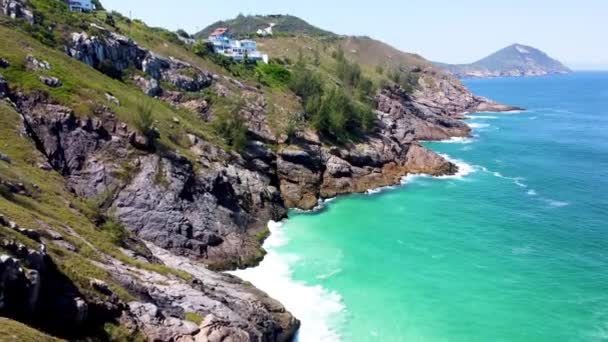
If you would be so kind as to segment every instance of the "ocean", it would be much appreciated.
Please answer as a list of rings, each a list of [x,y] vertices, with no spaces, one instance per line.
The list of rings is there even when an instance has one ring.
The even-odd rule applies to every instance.
[[[270,224],[272,234],[265,244],[268,254],[259,267],[235,272],[283,303],[303,323],[298,337],[301,342],[335,341],[608,341],[608,73],[587,72],[568,75],[533,78],[506,78],[465,81],[466,85],[475,93],[503,103],[528,108],[523,112],[470,114],[467,121],[473,129],[473,138],[424,144],[460,165],[460,174],[448,177],[407,176],[402,185],[338,198],[324,204],[322,210],[306,213],[292,211],[288,220]]]

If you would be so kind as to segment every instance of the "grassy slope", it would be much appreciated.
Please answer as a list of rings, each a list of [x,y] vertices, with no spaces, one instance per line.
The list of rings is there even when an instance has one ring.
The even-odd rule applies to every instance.
[[[56,342],[61,340],[55,338],[48,335],[42,333],[23,324],[13,320],[5,318],[0,318],[0,342],[13,342],[17,341],[26,342]]]

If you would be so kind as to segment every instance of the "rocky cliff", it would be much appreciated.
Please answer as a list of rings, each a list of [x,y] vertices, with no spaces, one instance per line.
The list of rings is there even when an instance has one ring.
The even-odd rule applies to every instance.
[[[418,142],[470,135],[470,128],[460,120],[464,111],[513,109],[471,94],[460,82],[430,66],[418,69],[413,92],[393,83],[379,88],[373,100],[375,117],[373,129],[359,139],[337,143],[326,139],[309,126],[289,135],[276,130],[275,116],[298,99],[286,90],[267,89],[207,65],[182,47],[165,42],[158,48],[174,47],[180,58],[144,47],[99,21],[66,33],[62,48],[50,49],[23,33],[0,27],[2,38],[15,34],[21,41],[1,39],[0,81],[1,148],[13,147],[0,155],[0,236],[2,240],[0,263],[0,299],[2,314],[62,338],[117,337],[109,333],[106,324],[118,325],[123,333],[157,341],[291,341],[300,323],[282,305],[240,279],[215,271],[253,266],[263,258],[262,242],[267,234],[266,222],[285,218],[288,208],[312,209],[322,199],[398,183],[403,176],[413,173],[440,175],[457,173],[457,167]],[[209,125],[227,110],[238,113],[247,138],[241,149],[231,148],[208,132]],[[137,102],[150,103],[156,119],[144,124],[146,111]],[[217,107],[234,96],[239,99],[238,106]],[[52,86],[41,79],[57,79]],[[284,101],[277,105],[277,91]]]

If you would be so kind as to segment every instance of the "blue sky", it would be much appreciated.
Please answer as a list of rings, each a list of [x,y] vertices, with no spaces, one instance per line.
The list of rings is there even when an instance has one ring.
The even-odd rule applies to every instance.
[[[427,59],[451,63],[465,63],[474,61],[496,50],[516,42],[536,47],[576,69],[608,69],[608,0],[386,0],[382,1],[338,0],[230,0],[226,1],[194,0],[101,0],[105,7],[119,11],[126,15],[131,11],[133,17],[142,19],[150,25],[173,29],[182,28],[192,33],[217,20],[234,17],[238,14],[291,14],[301,17],[313,24],[340,34],[365,35],[384,41],[404,51],[419,53]]]

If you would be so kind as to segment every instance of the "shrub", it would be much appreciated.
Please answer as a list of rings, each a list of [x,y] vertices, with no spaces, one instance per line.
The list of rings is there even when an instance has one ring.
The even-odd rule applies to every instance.
[[[286,69],[278,64],[270,63],[271,64],[258,63],[256,70],[256,74],[259,82],[267,86],[274,87],[281,87],[287,85],[290,81],[291,77],[291,73]]]
[[[295,68],[290,81],[289,86],[292,91],[301,98],[305,106],[309,99],[315,96],[320,96],[323,92],[321,79],[320,79],[319,75],[312,71],[308,70],[305,66],[298,63]]]
[[[136,127],[142,135],[149,139],[150,143],[154,142],[158,138],[158,134],[154,127],[153,107],[151,102],[145,101],[147,102],[140,103],[137,107],[137,114],[135,122]]]
[[[113,217],[109,217],[101,226],[100,228],[103,233],[106,234],[112,243],[117,246],[125,247],[126,243],[126,240],[129,236],[129,234],[123,226]]]
[[[241,101],[236,101],[228,105],[224,110],[217,113],[212,125],[217,134],[222,137],[225,143],[236,151],[242,151],[246,145],[247,139],[246,132],[247,134],[247,128],[240,114],[243,104]]]

